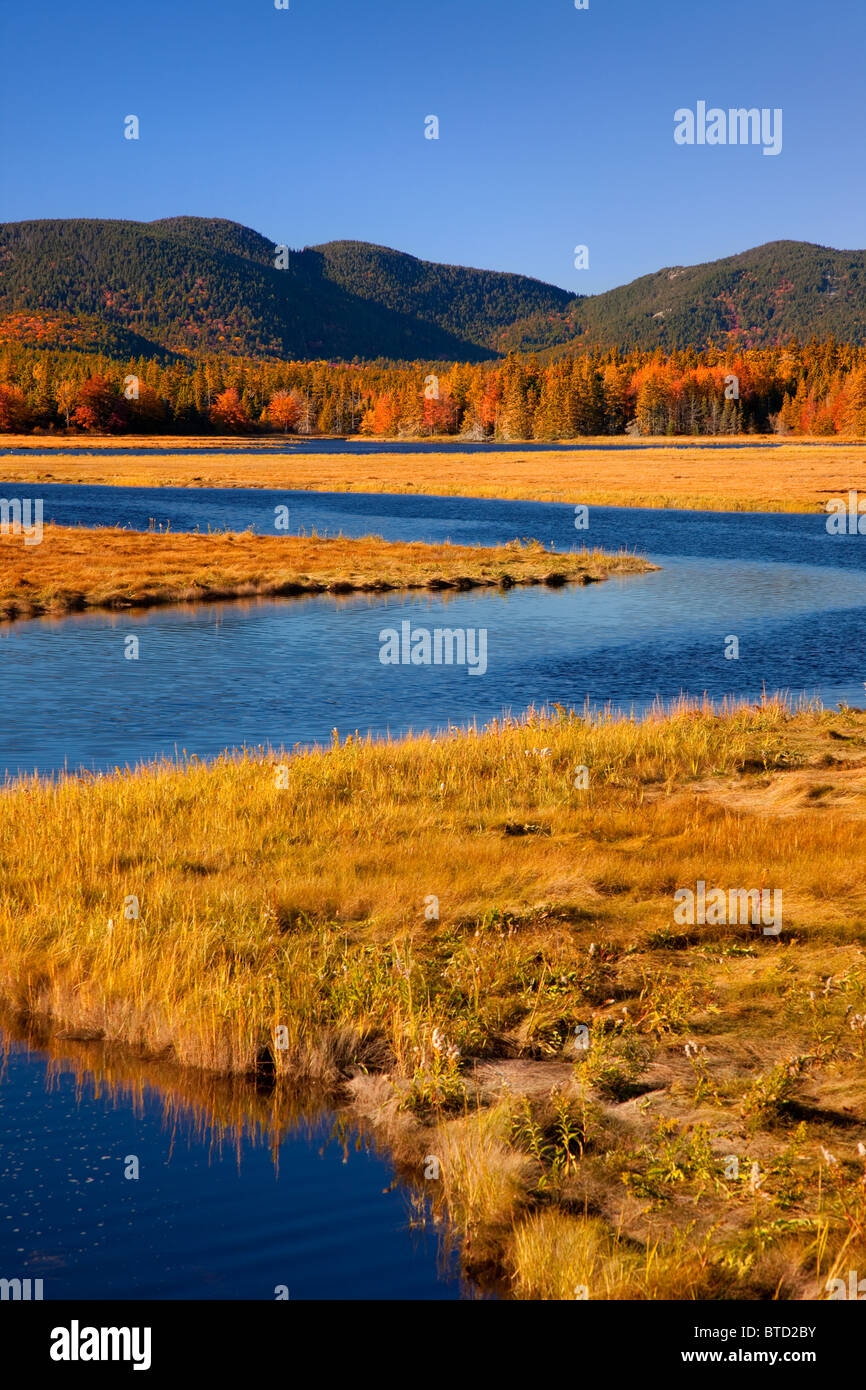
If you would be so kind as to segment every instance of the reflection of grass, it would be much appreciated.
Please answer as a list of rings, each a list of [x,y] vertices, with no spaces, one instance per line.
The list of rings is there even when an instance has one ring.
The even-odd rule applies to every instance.
[[[866,468],[863,445],[853,441],[829,445],[826,441],[770,442],[760,438],[737,440],[737,448],[722,440],[633,441],[624,439],[582,440],[580,453],[550,448],[528,452],[449,453],[446,440],[441,453],[303,454],[304,440],[294,440],[292,456],[244,455],[244,440],[181,439],[177,447],[195,447],[195,454],[173,454],[171,439],[86,439],[92,457],[62,457],[55,449],[86,441],[5,436],[4,443],[26,448],[26,454],[8,462],[16,480],[28,485],[41,481],[95,483],[144,486],[255,487],[510,498],[597,505],[760,511],[820,511],[829,497],[845,496],[850,488],[866,491]],[[133,450],[126,457],[101,456],[101,449],[120,446]],[[159,455],[134,454],[135,445],[158,447]]]
[[[50,1092],[63,1074],[75,1076],[77,1094],[111,1097],[138,1115],[147,1101],[160,1106],[166,1127],[180,1139],[194,1138],[215,1148],[241,1151],[243,1144],[268,1147],[276,1157],[278,1144],[290,1127],[312,1135],[320,1124],[323,1102],[331,1099],[330,1095],[249,1084],[248,1079],[238,1075],[225,1075],[176,1065],[169,1056],[148,1058],[145,1065],[134,1049],[88,1040],[80,1030],[73,1030],[72,1035],[9,1015],[0,1009],[0,1068],[12,1040],[48,1053],[47,1088]]]
[[[67,528],[47,526],[40,545],[25,546],[23,536],[0,535],[0,616],[10,617],[93,607],[123,607],[265,595],[427,588],[433,590],[603,580],[608,574],[641,572],[655,567],[628,553],[610,556],[599,550],[557,554],[532,541],[488,548],[385,541],[378,537],[261,536],[250,533],[141,533],[118,528]]]
[[[864,1161],[856,1146],[866,1143],[866,895],[861,870],[866,844],[866,712],[798,711],[772,703],[722,712],[687,705],[643,719],[537,714],[478,732],[373,745],[357,739],[291,758],[261,754],[101,777],[13,783],[0,799],[0,993],[21,1013],[207,1070],[332,1080],[354,1069],[356,1102],[374,1085],[396,1150],[410,1166],[435,1154],[443,1174],[428,1190],[467,1236],[467,1268],[492,1270],[519,1296],[557,1296],[586,1283],[590,1296],[821,1296],[829,1269],[866,1261]],[[674,889],[702,880],[727,886],[776,886],[784,891],[783,934],[773,939],[745,925],[671,931]],[[590,768],[588,790],[574,787],[575,767]],[[514,824],[544,827],[546,834],[508,834]],[[809,786],[832,787],[817,805]],[[439,920],[424,915],[435,896]]]

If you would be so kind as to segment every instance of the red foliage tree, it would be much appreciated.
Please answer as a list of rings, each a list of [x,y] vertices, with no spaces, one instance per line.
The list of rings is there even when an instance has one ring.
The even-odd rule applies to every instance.
[[[271,398],[266,412],[268,421],[274,428],[280,429],[285,433],[295,429],[300,415],[300,403],[296,392],[278,390]]]
[[[87,379],[79,389],[76,407],[72,415],[73,422],[81,428],[90,432],[115,432],[124,427],[128,418],[127,402],[110,381],[103,376],[95,375]]]
[[[229,387],[217,396],[210,410],[210,420],[216,426],[231,433],[243,433],[250,429],[251,421],[237,388]]]
[[[436,434],[446,434],[454,432],[457,426],[458,412],[456,403],[451,395],[443,395],[437,398],[423,398],[422,409],[422,428],[425,433]]]
[[[137,431],[160,430],[166,424],[166,404],[148,383],[140,382],[139,395],[129,401],[128,410],[130,427]]]

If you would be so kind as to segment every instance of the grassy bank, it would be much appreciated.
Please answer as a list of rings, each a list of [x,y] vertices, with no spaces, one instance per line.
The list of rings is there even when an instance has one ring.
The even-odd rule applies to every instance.
[[[134,532],[119,528],[69,528],[46,526],[40,544],[26,546],[23,535],[0,534],[0,619],[101,607],[118,608],[268,595],[408,589],[465,589],[481,587],[596,582],[614,574],[637,573],[655,568],[636,556],[589,550],[557,554],[532,541],[488,548],[384,541],[380,538],[274,537],[226,532],[206,535]]]
[[[27,455],[6,460],[5,475],[23,488],[54,482],[144,486],[253,487],[446,495],[546,501],[579,504],[741,511],[813,512],[823,510],[828,498],[843,496],[852,488],[866,493],[866,448],[853,440],[842,444],[813,441],[770,443],[759,438],[738,440],[736,447],[721,441],[584,440],[580,453],[551,448],[529,452],[453,453],[444,440],[439,453],[304,454],[304,440],[291,440],[291,454],[244,454],[244,441],[182,440],[176,446],[193,453],[172,453],[173,440],[61,439],[53,442],[8,436],[3,444],[27,448]],[[91,450],[87,456],[64,458],[55,450],[71,444]],[[104,452],[111,447],[131,448],[131,454],[115,458]],[[135,454],[135,445],[158,447],[160,454]]]
[[[0,799],[0,994],[19,1015],[81,1036],[122,1041],[187,1067],[327,1082],[348,1078],[354,1106],[419,1176],[431,1154],[441,1169],[427,1187],[461,1234],[467,1269],[523,1297],[823,1297],[827,1279],[866,1265],[866,1012],[866,893],[860,868],[866,847],[866,712],[797,711],[772,703],[720,713],[688,706],[644,720],[535,715],[477,733],[372,745],[354,739],[326,751],[150,767],[134,774],[11,784]],[[781,889],[785,907],[778,937],[749,925],[676,925],[674,891],[697,884]]]

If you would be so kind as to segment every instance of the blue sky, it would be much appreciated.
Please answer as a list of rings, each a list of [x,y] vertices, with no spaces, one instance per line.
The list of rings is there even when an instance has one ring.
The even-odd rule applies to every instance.
[[[41,217],[115,217],[146,220],[183,213],[232,218],[294,247],[339,238],[377,241],[428,259],[528,273],[580,292],[597,292],[663,266],[711,260],[777,238],[801,239],[849,249],[866,246],[866,157],[864,151],[866,5],[860,0],[591,0],[585,12],[568,0],[296,0],[279,12],[271,0],[88,0],[58,6],[7,0],[0,21],[4,74],[0,99],[0,216],[4,221]],[[703,100],[710,106],[783,109],[783,149],[775,158],[752,146],[678,146],[673,141],[674,111]],[[124,140],[123,120],[138,114],[141,139]],[[574,269],[574,246],[589,246],[589,270]],[[427,115],[439,116],[440,139],[423,138]]]

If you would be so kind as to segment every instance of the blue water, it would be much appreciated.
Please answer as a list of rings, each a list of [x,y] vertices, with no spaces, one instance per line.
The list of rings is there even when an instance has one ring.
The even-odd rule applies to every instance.
[[[204,455],[209,452],[236,452],[246,454],[405,454],[430,453],[447,454],[547,452],[554,446],[558,452],[612,451],[636,447],[648,450],[714,449],[719,443],[676,442],[673,438],[635,445],[635,441],[624,437],[608,442],[565,441],[552,444],[548,441],[513,442],[449,440],[444,441],[322,438],[289,436],[269,439],[233,439],[228,445],[225,439],[214,437],[211,447],[184,446],[173,439],[166,445],[139,445],[135,440],[93,448],[85,442],[66,444],[50,444],[43,446],[42,452],[59,457],[121,457],[131,455],[162,455],[169,449],[173,455]],[[0,457],[34,456],[40,453],[40,441],[35,437],[33,446],[0,448]],[[761,448],[792,447],[815,447],[808,441],[761,438]],[[754,439],[724,438],[724,449],[754,448]],[[822,448],[850,448],[850,440],[822,441]]]
[[[662,570],[580,588],[265,600],[17,622],[0,627],[0,769],[10,772],[84,767],[109,768],[176,752],[211,756],[228,747],[328,742],[332,731],[390,734],[485,720],[543,703],[613,703],[635,709],[682,694],[759,697],[764,689],[819,697],[827,704],[862,703],[866,676],[866,537],[827,535],[824,515],[729,514],[591,507],[589,531],[575,531],[573,507],[556,504],[431,497],[237,490],[140,489],[54,486],[42,488],[46,516],[66,525],[120,523],[139,528],[273,530],[275,507],[288,505],[290,530],[490,545],[529,535],[561,549],[583,544],[644,551]],[[406,620],[414,626],[487,629],[487,671],[475,677],[459,666],[382,666],[379,633]],[[726,638],[739,638],[739,660],[725,659]],[[138,660],[124,658],[131,635],[139,639]]]
[[[498,545],[518,537],[532,537],[563,550],[588,544],[609,549],[636,549],[658,560],[691,556],[735,562],[744,560],[850,569],[866,569],[866,537],[828,535],[825,514],[733,513],[661,509],[590,507],[588,531],[576,531],[574,507],[566,504],[401,494],[311,492],[291,489],[141,488],[42,483],[26,494],[43,498],[45,523],[68,525],[121,525],[141,530],[167,528],[177,531],[251,530],[276,535],[277,508],[289,507],[289,533],[311,532],[357,536],[377,533],[387,539],[437,541],[448,539],[463,545]],[[14,495],[14,482],[0,482],[3,496]]]
[[[461,1293],[455,1260],[444,1257],[435,1230],[423,1224],[427,1201],[395,1181],[393,1165],[372,1151],[351,1125],[338,1127],[335,1112],[320,1109],[307,1123],[290,1125],[271,1144],[248,1123],[241,1135],[223,1134],[212,1120],[197,1124],[188,1103],[167,1104],[168,1094],[147,1084],[139,1101],[125,1088],[98,1081],[83,1066],[11,1043],[5,1060],[0,1056],[0,1277],[43,1279],[43,1298],[274,1299],[277,1286],[286,1286],[290,1299],[361,1298],[454,1299]],[[126,1178],[132,1156],[138,1160],[138,1179]]]

